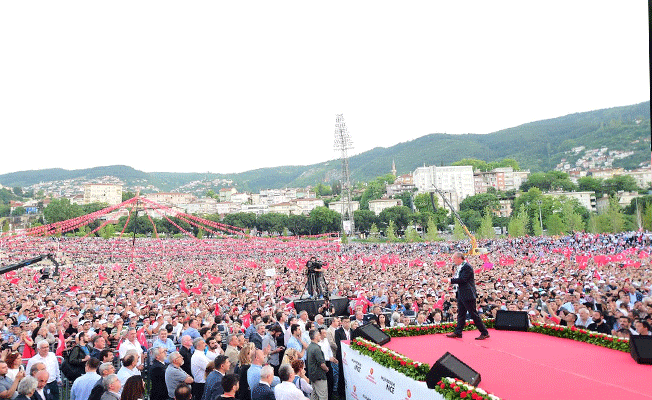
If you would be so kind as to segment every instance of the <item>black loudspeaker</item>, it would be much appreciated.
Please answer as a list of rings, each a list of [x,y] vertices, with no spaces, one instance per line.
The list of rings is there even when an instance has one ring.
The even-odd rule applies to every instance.
[[[305,310],[308,314],[311,319],[316,315],[320,306],[324,303],[325,299],[295,299],[294,302],[294,306],[297,312]],[[349,300],[346,297],[334,296],[330,298],[330,300],[332,305],[335,309],[335,315],[340,316],[348,315],[347,309]]]
[[[630,352],[632,357],[637,363],[642,364],[652,364],[652,336],[630,335]]]
[[[391,340],[390,336],[384,332],[376,325],[372,323],[368,323],[358,327],[355,331],[355,334],[375,343],[381,345],[383,345]]]
[[[434,389],[438,382],[444,377],[449,377],[459,379],[476,387],[481,380],[481,375],[449,352],[446,352],[433,366],[426,375],[426,381],[428,388]]]
[[[525,311],[516,311],[498,310],[496,316],[494,329],[499,330],[524,331],[528,331],[529,324],[528,313]]]

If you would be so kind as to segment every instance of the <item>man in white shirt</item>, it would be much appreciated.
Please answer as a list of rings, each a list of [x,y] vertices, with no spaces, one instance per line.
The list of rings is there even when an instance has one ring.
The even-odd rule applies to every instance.
[[[119,358],[123,360],[129,350],[135,350],[137,354],[136,366],[141,371],[144,360],[143,357],[143,350],[140,344],[137,339],[137,334],[136,329],[130,329],[127,333],[126,338],[120,343],[119,348]]]
[[[326,328],[319,329],[321,339],[318,344],[323,352],[327,367],[328,367],[327,378],[327,383],[328,393],[331,394],[334,389],[334,374],[333,370],[332,365],[338,363],[338,361],[335,357],[327,337],[327,332]]]
[[[57,399],[59,398],[59,386],[62,382],[58,361],[55,354],[49,351],[49,344],[45,339],[37,343],[37,349],[38,353],[31,358],[29,360],[25,369],[28,372],[33,364],[38,363],[44,363],[49,374],[47,385],[48,388]]]
[[[221,342],[222,338],[219,333],[213,337],[209,337],[207,342],[207,346],[208,350],[206,352],[206,356],[211,362],[219,355],[225,354],[221,347]]]
[[[194,381],[192,385],[192,398],[197,399],[201,399],[203,394],[206,380],[205,373],[207,364],[210,362],[209,358],[205,355],[204,351],[206,347],[206,344],[203,338],[199,337],[193,340],[193,344],[195,351],[191,358],[191,370]]]
[[[295,375],[294,371],[289,364],[282,364],[279,369],[279,375],[281,383],[274,387],[275,400],[307,400],[303,393],[293,382]]]

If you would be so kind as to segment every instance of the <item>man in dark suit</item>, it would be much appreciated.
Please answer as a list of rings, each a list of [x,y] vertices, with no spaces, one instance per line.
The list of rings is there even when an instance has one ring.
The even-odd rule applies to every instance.
[[[457,268],[454,278],[447,280],[452,284],[458,285],[456,294],[458,307],[457,325],[453,333],[446,336],[453,338],[461,338],[466,322],[466,316],[468,312],[481,334],[475,340],[483,340],[489,337],[488,331],[477,312],[476,300],[477,296],[473,268],[465,259],[463,253],[457,252],[453,254],[453,262]]]
[[[167,356],[167,348],[163,346],[159,346],[153,350],[155,358],[150,367],[150,377],[151,383],[150,400],[168,400],[168,394],[165,382],[165,370],[166,366],[164,362]]]
[[[192,339],[189,335],[183,335],[181,341],[182,346],[179,349],[179,353],[183,358],[184,362],[180,368],[190,376],[192,376],[191,365],[191,360],[193,351],[192,344],[193,344]]]
[[[54,396],[47,385],[47,381],[49,378],[49,374],[47,370],[41,370],[36,373],[35,377],[37,380],[37,388],[34,393],[31,399],[34,400],[54,400]]]
[[[337,391],[340,398],[345,398],[345,386],[343,366],[342,353],[341,340],[350,340],[352,333],[350,330],[350,326],[351,322],[349,318],[342,318],[342,324],[339,328],[335,330],[334,336],[334,340],[337,346],[336,357],[339,367],[338,374]]]
[[[271,387],[274,377],[274,370],[270,365],[266,365],[261,369],[261,373],[260,382],[257,383],[252,390],[251,400],[275,400],[275,396],[274,391]]]

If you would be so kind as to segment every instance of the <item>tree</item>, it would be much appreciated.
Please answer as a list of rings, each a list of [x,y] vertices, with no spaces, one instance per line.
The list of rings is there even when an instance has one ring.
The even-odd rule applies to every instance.
[[[71,204],[68,199],[62,198],[64,199],[53,199],[43,211],[44,217],[48,224],[63,221],[84,215],[82,209],[78,204]]]
[[[379,230],[376,224],[374,223],[373,223],[369,231],[369,236],[374,238],[378,238],[379,236]]]
[[[22,188],[18,187],[14,187],[13,189],[13,193],[17,196],[21,197],[23,196],[23,192]]]
[[[509,223],[508,228],[508,232],[510,236],[515,237],[521,237],[527,235],[527,226],[529,218],[528,218],[526,210],[524,206],[521,206],[517,215],[512,217]]]
[[[491,212],[499,207],[499,200],[496,194],[490,193],[481,193],[476,195],[466,197],[460,204],[460,212],[468,210],[475,210],[483,216],[487,210],[491,213]]]
[[[546,220],[546,227],[549,235],[562,235],[567,231],[567,227],[562,220],[562,218],[557,214],[553,214],[548,216]]]
[[[628,175],[618,175],[611,178],[604,180],[603,184],[604,192],[611,196],[620,191],[624,191],[629,192],[636,191],[640,190],[634,178]]]
[[[437,241],[441,240],[440,236],[439,238],[437,227],[435,223],[434,219],[432,215],[428,218],[427,229],[425,239],[430,242]]]
[[[567,200],[563,202],[562,209],[562,219],[569,233],[582,231],[585,229],[585,225],[583,219],[581,215],[575,211],[575,204],[571,199],[567,199]]]
[[[471,159],[467,158],[458,161],[451,164],[453,166],[472,166],[473,170],[488,171],[489,169],[489,165],[485,161],[477,159]]]
[[[136,195],[135,193],[128,191],[123,191],[122,194],[122,200],[123,202],[130,199],[134,198]]]
[[[354,213],[354,218],[356,229],[360,232],[369,232],[372,225],[379,222],[378,218],[374,212],[369,210],[355,210]]]
[[[426,212],[435,213],[435,209],[433,208],[431,200],[430,193],[420,193],[415,196],[413,202],[414,205],[417,210],[422,213]],[[438,201],[437,197],[434,197],[435,208],[436,206],[438,209]]]
[[[527,191],[532,187],[536,187],[543,191],[552,191],[554,190],[571,191],[575,189],[575,185],[570,180],[568,174],[558,171],[550,171],[545,173],[541,172],[530,174],[527,181],[521,185],[520,190]]]
[[[395,178],[392,174],[385,174],[387,175],[380,176],[376,178],[372,181],[367,184],[367,187],[363,193],[360,202],[360,208],[369,210],[369,201],[371,200],[380,199],[386,192],[386,185],[394,182]]]
[[[388,225],[390,221],[394,221],[396,229],[402,231],[406,228],[410,221],[410,215],[411,213],[409,208],[405,206],[395,206],[383,210],[378,216],[380,221]]]
[[[311,234],[317,234],[331,232],[339,232],[341,227],[341,215],[338,213],[326,207],[317,207],[311,211],[309,215],[309,224],[311,228]]]
[[[385,233],[388,240],[388,241],[392,242],[397,240],[394,222],[393,220],[390,220],[386,229]]]
[[[495,237],[495,232],[493,228],[493,222],[492,213],[490,209],[486,209],[485,214],[481,221],[480,227],[478,231],[478,236],[481,238],[491,239]]]
[[[20,207],[15,207],[13,211],[11,213],[12,216],[21,216],[25,214],[26,212],[25,208],[18,206]]]
[[[465,232],[462,226],[459,222],[460,221],[455,220],[453,231],[453,236],[454,240],[461,240],[467,237]]]
[[[578,189],[581,191],[592,191],[596,193],[596,197],[601,197],[604,192],[603,183],[603,179],[595,178],[591,176],[585,176],[587,177],[582,177],[578,179]]]
[[[288,229],[295,235],[308,235],[310,232],[310,225],[308,217],[302,214],[296,215],[290,215],[288,218]]]
[[[414,227],[415,226],[409,225],[411,226],[408,226],[405,233],[405,237],[406,241],[411,242],[418,242],[422,241],[420,236]]]
[[[412,192],[403,192],[393,198],[398,198],[402,200],[402,205],[408,207],[411,211],[413,208]]]
[[[531,220],[531,223],[533,230],[535,236],[542,236],[543,234],[543,232],[539,219],[537,218]]]

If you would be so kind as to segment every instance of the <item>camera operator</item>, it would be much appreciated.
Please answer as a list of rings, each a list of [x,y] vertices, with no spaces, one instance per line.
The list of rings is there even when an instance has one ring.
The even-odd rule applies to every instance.
[[[307,272],[307,277],[308,281],[307,286],[308,292],[311,297],[327,296],[327,293],[325,293],[325,283],[322,272],[323,272],[323,266],[322,262],[318,261],[315,256],[312,256],[306,264]]]

